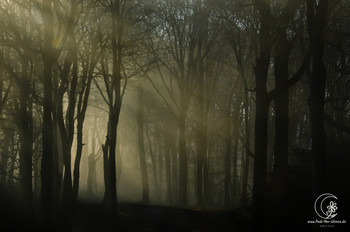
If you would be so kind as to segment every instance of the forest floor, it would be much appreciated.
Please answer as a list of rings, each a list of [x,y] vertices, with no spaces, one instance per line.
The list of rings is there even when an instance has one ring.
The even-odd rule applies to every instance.
[[[27,220],[10,213],[6,216],[2,215],[0,222],[0,232],[15,231],[37,231],[59,232],[63,231],[80,232],[130,231],[134,232],[159,231],[169,232],[178,231],[251,231],[250,227],[251,223],[249,213],[245,210],[241,209],[233,211],[223,209],[183,208],[178,207],[158,206],[135,204],[125,204],[127,203],[118,204],[118,214],[113,216],[100,204],[86,203],[80,203],[72,215],[63,215],[58,217],[49,224],[45,225],[38,218]]]
[[[284,221],[278,225],[272,225],[270,220],[270,224],[259,228],[252,227],[251,214],[251,210],[243,208],[232,210],[213,208],[177,207],[148,205],[125,203],[118,204],[117,214],[113,215],[100,204],[96,203],[80,202],[74,211],[70,211],[66,213],[60,213],[49,223],[44,224],[40,215],[33,213],[33,216],[25,217],[24,210],[5,210],[0,206],[0,232],[12,232],[16,231],[25,232],[94,232],[122,232],[126,231],[135,232],[149,232],[153,231],[166,232],[224,232],[228,231],[241,232],[275,232],[279,231],[283,232],[340,231],[348,231],[342,227],[325,230],[313,230],[310,224],[307,224],[305,220],[301,220],[297,219],[291,215],[290,220]]]

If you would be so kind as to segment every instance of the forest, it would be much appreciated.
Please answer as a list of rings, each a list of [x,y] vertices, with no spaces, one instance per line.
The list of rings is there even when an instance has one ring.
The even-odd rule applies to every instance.
[[[350,148],[350,1],[345,0],[0,0],[0,231],[281,231],[343,231],[350,222],[349,182]]]

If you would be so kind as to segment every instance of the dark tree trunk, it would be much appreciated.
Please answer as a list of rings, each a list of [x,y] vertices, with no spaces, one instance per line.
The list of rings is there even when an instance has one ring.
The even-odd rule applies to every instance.
[[[41,12],[42,17],[45,22],[44,33],[45,31],[44,50],[42,59],[43,61],[43,87],[44,91],[43,110],[43,129],[42,136],[43,144],[41,168],[41,200],[44,219],[50,220],[52,215],[53,193],[53,133],[52,114],[53,110],[52,101],[52,68],[57,56],[56,51],[52,48],[53,34],[52,0],[43,0]]]
[[[257,89],[256,110],[255,135],[255,149],[254,172],[254,180],[253,195],[254,213],[254,217],[256,225],[262,225],[266,219],[264,218],[266,207],[266,168],[267,134],[267,128],[268,108],[268,104],[266,100],[264,100],[264,95],[259,94]]]
[[[2,145],[1,156],[2,157],[1,162],[0,170],[1,174],[1,184],[6,185],[7,183],[7,175],[6,175],[8,171],[8,162],[10,157],[10,153],[11,145],[13,138],[13,132],[12,132],[8,134],[6,138],[4,138],[1,145]]]
[[[61,141],[64,165],[63,190],[63,207],[66,212],[71,212],[73,200],[72,178],[71,171],[71,150],[73,141],[74,133],[74,115],[76,102],[76,98],[77,78],[78,80],[76,63],[77,53],[76,49],[72,49],[67,55],[65,60],[63,69],[61,73],[61,83],[58,90],[57,99],[57,115],[56,115]],[[66,114],[66,120],[64,120],[63,104],[64,94],[68,91],[68,106]],[[74,60],[72,80],[69,79],[69,70]]]
[[[103,201],[106,206],[108,206],[109,202],[108,203],[110,196],[110,189],[109,164],[109,154],[108,156],[109,150],[109,144],[108,136],[109,132],[109,128],[108,126],[107,136],[105,142],[102,146],[103,156],[103,161],[104,179],[105,191]]]
[[[328,11],[328,0],[320,0],[315,8],[314,0],[307,0],[307,17],[311,49],[312,59],[312,73],[310,87],[310,108],[311,130],[312,149],[313,157],[313,189],[314,197],[316,197],[325,191],[326,185],[326,138],[324,124],[325,89],[326,81],[326,70],[323,58],[324,52],[324,29]]]
[[[42,178],[41,189],[42,205],[43,211],[45,217],[50,217],[52,210],[52,200],[53,176],[52,172],[53,166],[53,159],[52,144],[53,140],[52,119],[51,115],[52,111],[52,95],[51,91],[52,81],[52,74],[51,72],[52,64],[49,59],[44,62],[44,102],[43,109],[44,107],[43,126],[43,150],[41,166],[41,180]]]
[[[285,32],[281,32],[283,33],[279,36],[276,48],[277,52],[274,58],[275,82],[275,88],[278,89],[283,88],[283,91],[279,91],[279,94],[274,98],[275,106],[275,136],[274,165],[273,184],[276,189],[274,192],[274,200],[276,216],[280,219],[276,220],[281,222],[286,213],[286,208],[284,203],[287,199],[288,175],[288,152],[289,108],[289,87],[285,87],[288,81],[288,68],[289,58],[291,51],[291,45],[286,38]]]
[[[105,192],[104,201],[109,207],[112,213],[116,213],[117,205],[117,200],[116,177],[116,149],[117,131],[117,127],[119,114],[119,110],[115,111],[115,107],[119,107],[120,103],[114,103],[118,106],[113,107],[112,112],[111,110],[108,123],[108,135],[106,139],[106,143],[104,145],[104,168],[108,168],[105,171]]]
[[[112,122],[112,132],[110,152],[110,182],[111,190],[110,188],[111,194],[111,207],[113,211],[114,213],[117,207],[117,192],[116,173],[116,150],[117,130],[117,124],[118,124],[117,120],[114,120],[114,122]]]
[[[104,168],[108,168],[105,171],[105,192],[104,201],[109,207],[112,214],[116,214],[117,206],[116,160],[117,129],[122,101],[121,90],[122,54],[123,23],[122,14],[122,4],[119,0],[111,1],[111,6],[112,38],[112,53],[113,57],[111,82],[109,77],[105,77],[105,85],[109,92],[108,94],[109,98],[109,111],[108,126],[106,142],[104,145]]]
[[[272,47],[271,41],[271,29],[273,21],[268,4],[264,1],[257,0],[253,2],[259,11],[261,24],[260,28],[259,53],[254,69],[256,81],[256,101],[255,124],[255,148],[254,171],[253,203],[253,221],[256,226],[261,226],[265,223],[266,203],[266,185],[267,163],[267,138],[269,101],[267,98],[267,79],[270,62],[271,51]]]
[[[73,180],[73,200],[76,204],[78,198],[80,175],[80,164],[82,155],[83,147],[83,129],[85,118],[86,113],[88,105],[88,102],[93,75],[93,71],[96,64],[95,56],[93,57],[89,66],[88,69],[87,75],[83,77],[82,84],[82,88],[79,93],[77,111],[77,146],[76,155],[74,163]],[[78,64],[76,59],[73,66],[73,72],[74,80],[77,79],[78,71]],[[94,149],[92,152],[95,153]]]
[[[79,189],[80,173],[80,163],[83,150],[83,121],[84,119],[79,118],[77,124],[77,146],[76,155],[74,163],[73,178],[74,176],[73,183],[73,200],[76,204],[77,201]]]

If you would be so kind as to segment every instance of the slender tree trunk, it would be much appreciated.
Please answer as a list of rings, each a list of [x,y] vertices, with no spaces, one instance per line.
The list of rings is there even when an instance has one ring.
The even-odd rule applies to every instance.
[[[10,147],[16,152],[13,152],[12,150],[11,158],[11,162],[10,167],[8,171],[8,177],[7,184],[12,187],[13,187],[14,182],[14,178],[15,166],[17,159],[17,152],[19,149],[19,141],[15,142],[14,136],[13,138],[12,136]]]
[[[118,119],[116,119],[112,124],[112,138],[110,150],[110,171],[111,191],[111,206],[114,213],[117,207],[117,196],[116,169],[116,149],[117,133],[117,129]],[[117,117],[119,117],[119,111],[116,116]]]
[[[179,198],[178,200],[180,205],[187,205],[187,194],[188,174],[187,155],[186,141],[185,134],[186,129],[185,125],[187,108],[187,106],[186,100],[182,93],[181,102],[181,113],[178,121],[179,125]]]
[[[33,195],[32,190],[32,168],[33,140],[32,119],[32,115],[31,109],[29,101],[30,97],[28,86],[29,86],[29,82],[26,75],[24,75],[24,79],[20,85],[20,119],[21,117],[20,126],[20,141],[21,139],[20,148],[20,169],[22,180],[22,187],[25,205],[28,216],[31,216]]]
[[[51,6],[52,0],[43,0],[42,11],[42,17],[45,22],[45,28],[44,26],[45,35],[43,61],[44,65],[43,70],[43,87],[44,91],[43,110],[43,130],[42,134],[43,142],[42,158],[41,167],[41,191],[43,215],[45,220],[50,220],[52,215],[53,177],[53,139],[52,116],[52,68],[54,61],[54,52],[52,48],[53,34],[53,19]]]
[[[91,131],[90,131],[92,135],[91,138],[91,152],[89,156],[88,157],[88,167],[87,186],[87,191],[90,196],[93,196],[96,189],[94,188],[96,180],[96,164],[98,157],[98,152],[96,152],[96,134],[97,132],[91,128]],[[96,125],[97,123],[96,117],[93,124]]]
[[[93,196],[93,177],[96,167],[95,159],[94,154],[95,153],[91,153],[88,157],[88,168],[87,185],[87,192],[89,196]]]
[[[158,162],[158,180],[159,190],[158,196],[159,194],[159,200],[162,201],[163,199],[163,158],[164,153],[162,145],[161,137],[161,133],[160,128],[158,123],[156,123],[155,126],[155,141],[154,139],[155,145],[155,154],[157,153],[156,151],[158,151],[158,156],[157,154]]]
[[[73,199],[76,204],[77,201],[79,189],[80,173],[80,163],[82,155],[84,143],[83,145],[83,121],[82,119],[78,119],[77,126],[77,147],[75,160],[74,165],[74,169],[73,173],[74,177],[73,184]]]
[[[230,192],[231,184],[231,142],[232,138],[231,133],[231,122],[232,124],[231,117],[231,108],[229,103],[229,111],[227,112],[224,132],[225,138],[225,144],[224,165],[224,170],[225,174],[224,183],[224,202],[225,206],[229,206],[231,202],[231,196]]]
[[[240,74],[241,76],[243,81],[244,103],[244,125],[245,131],[244,152],[244,164],[242,182],[242,202],[244,206],[246,206],[248,201],[248,180],[250,164],[250,113],[249,106],[248,89],[248,85],[246,77],[242,66],[241,69]]]
[[[232,199],[234,199],[238,204],[238,201],[237,196],[238,196],[237,192],[238,180],[237,182],[238,176],[238,168],[237,164],[238,158],[238,137],[239,136],[235,135],[234,142],[233,153],[232,164],[233,168],[232,185]]]
[[[1,151],[1,163],[0,170],[2,173],[0,178],[1,182],[0,182],[2,185],[6,185],[7,183],[6,172],[7,174],[8,169],[7,165],[8,163],[10,152],[10,143],[13,137],[13,134],[8,134],[6,138],[5,137],[1,144],[3,149]]]
[[[172,160],[172,188],[173,202],[178,202],[178,186],[179,181],[178,179],[179,175],[178,170],[179,170],[178,165],[178,153],[175,145],[172,140],[171,143],[170,148]]]
[[[203,59],[199,59],[198,64],[198,91],[197,95],[198,113],[197,115],[198,119],[196,135],[197,139],[197,155],[196,184],[197,202],[198,206],[203,204],[203,173],[204,171],[203,160],[207,154],[207,131],[206,126],[207,128],[206,122],[207,124],[206,117],[207,113],[205,111],[206,107],[205,102],[206,104],[205,87],[205,77],[204,70]],[[201,35],[198,40],[198,57],[202,57],[202,47],[204,40],[207,36],[204,32],[201,23],[197,21],[199,29],[199,32]]]
[[[104,204],[108,206],[110,197],[110,179],[109,174],[110,176],[109,169],[109,147],[109,141],[108,137],[109,133],[109,126],[108,124],[107,132],[107,136],[105,142],[102,146],[103,156],[103,161],[104,179],[105,191],[103,200]]]
[[[121,80],[122,56],[123,23],[121,14],[122,8],[120,0],[115,0],[111,2],[111,10],[112,32],[112,53],[113,57],[112,66],[112,79],[110,83],[108,81],[104,84],[112,91],[109,94],[109,105],[108,133],[104,147],[104,151],[108,152],[104,154],[105,162],[105,168],[108,168],[105,174],[105,182],[106,182],[105,201],[109,206],[112,214],[115,214],[117,209],[117,196],[116,163],[116,152],[117,132],[117,128],[121,106],[121,87],[120,82]]]
[[[60,198],[61,196],[62,181],[64,168],[62,160],[62,143],[58,127],[57,118],[56,108],[54,106],[53,111],[53,119],[52,123],[53,127],[53,168],[52,172],[53,172],[53,204],[53,210],[56,211],[60,208],[61,200]],[[54,102],[56,102],[55,99]]]
[[[137,120],[138,126],[138,142],[140,161],[141,168],[142,182],[142,189],[143,203],[148,204],[149,202],[149,191],[148,176],[146,160],[145,156],[144,141],[143,122],[144,124],[143,113],[143,90],[141,86],[139,84],[138,89],[138,116]]]
[[[70,51],[64,63],[63,71],[61,73],[61,83],[58,90],[57,99],[57,115],[56,115],[58,127],[60,132],[61,144],[62,151],[63,155],[64,166],[63,189],[63,207],[66,212],[71,212],[72,207],[73,193],[72,185],[71,164],[71,149],[73,141],[74,133],[74,115],[76,100],[76,94],[77,80],[76,67],[76,63],[74,64],[73,73],[73,77],[69,86],[69,73],[73,58],[76,57],[76,51],[72,53]],[[64,120],[63,104],[64,94],[68,91],[68,106],[66,114],[66,120]]]
[[[117,182],[120,181],[121,175],[122,175],[123,167],[123,162],[122,155],[123,149],[121,140],[122,139],[118,140],[117,141],[116,147],[117,145],[116,151],[117,149],[116,156],[116,178]]]
[[[153,146],[150,136],[149,134],[147,137],[147,139],[149,146],[149,152],[153,168],[153,174],[155,189],[155,191],[158,197],[158,199],[160,199],[159,192],[158,175],[157,168],[157,164],[155,159],[154,150],[152,146]],[[145,127],[147,128],[146,125]],[[147,129],[146,130],[147,132]]]
[[[95,65],[94,59],[91,63],[89,72],[87,76],[84,77],[88,80],[82,84],[83,86],[79,94],[78,106],[77,113],[77,146],[76,155],[74,163],[73,180],[73,202],[76,203],[78,197],[80,178],[80,165],[83,149],[83,127],[86,113],[88,105],[88,101],[90,93],[90,89],[93,75],[93,69]],[[76,80],[78,75],[78,67],[77,60],[75,60],[73,66],[73,79]],[[72,130],[74,130],[73,125],[72,126]],[[88,138],[85,139],[88,141]]]
[[[48,59],[44,64],[44,101],[43,134],[43,151],[41,167],[41,177],[42,181],[41,186],[42,205],[45,217],[50,217],[52,210],[52,187],[53,189],[52,181],[53,173],[52,175],[53,164],[53,160],[52,143],[53,139],[52,120],[51,114],[52,110],[52,95],[51,91],[52,81],[52,76],[51,72],[52,64]]]
[[[172,184],[171,167],[171,152],[169,147],[167,145],[166,150],[165,158],[166,172],[166,186],[167,198],[167,202],[170,203],[172,202],[172,193],[171,195],[172,187],[171,189]],[[168,142],[165,143],[168,145]]]
[[[209,171],[210,165],[210,163],[209,154],[205,154],[205,155],[203,158],[203,181],[204,203],[209,205],[212,200],[211,195],[210,178],[209,174],[210,170]],[[210,149],[210,144],[208,145],[209,149]]]

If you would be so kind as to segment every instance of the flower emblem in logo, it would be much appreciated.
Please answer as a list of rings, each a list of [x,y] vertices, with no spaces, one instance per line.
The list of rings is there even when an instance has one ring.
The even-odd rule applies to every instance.
[[[328,211],[326,212],[327,216],[331,215],[336,212],[337,208],[338,210],[337,203],[335,203],[332,201],[330,201],[330,203],[327,207]]]
[[[337,205],[337,203],[333,201],[337,199],[337,197],[332,194],[328,193],[324,193],[317,198],[314,204],[314,208],[316,213],[320,218],[325,219],[330,219],[334,218],[337,214],[336,212],[338,208]],[[332,201],[333,200],[330,199],[335,199]]]

